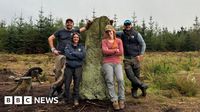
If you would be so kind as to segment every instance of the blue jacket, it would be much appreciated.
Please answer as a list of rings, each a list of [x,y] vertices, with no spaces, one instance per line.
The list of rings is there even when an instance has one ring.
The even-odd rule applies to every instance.
[[[66,65],[73,68],[80,67],[84,64],[83,63],[86,53],[85,47],[83,45],[79,44],[76,46],[73,45],[73,43],[69,43],[71,44],[67,44],[67,47],[66,45],[64,52],[65,50],[64,54],[66,57]]]

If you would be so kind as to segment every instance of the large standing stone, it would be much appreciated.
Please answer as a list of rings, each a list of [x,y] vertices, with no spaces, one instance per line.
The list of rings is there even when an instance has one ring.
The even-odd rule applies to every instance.
[[[105,82],[104,77],[102,73],[101,66],[102,58],[101,43],[102,37],[104,30],[105,26],[109,23],[109,19],[107,17],[103,16],[104,17],[96,18],[93,22],[93,23],[89,29],[90,30],[86,31],[86,38],[85,43],[87,52],[86,55],[86,62],[83,68],[83,78],[82,82],[80,86],[80,95],[82,99],[97,99],[101,100],[106,99],[108,98],[108,94]]]

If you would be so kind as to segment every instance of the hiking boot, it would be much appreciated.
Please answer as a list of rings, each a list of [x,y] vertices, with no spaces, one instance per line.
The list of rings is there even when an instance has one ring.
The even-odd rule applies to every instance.
[[[125,108],[125,104],[124,100],[120,100],[119,103],[119,105],[120,109],[124,109]]]
[[[137,89],[133,88],[132,87],[131,92],[133,98],[138,98],[137,93]]]
[[[120,109],[118,101],[114,101],[112,105],[113,105],[114,110],[119,110]]]
[[[146,91],[148,87],[148,85],[144,84],[142,84],[141,90],[142,92],[141,96],[146,97],[147,93]]]
[[[79,105],[79,101],[75,99],[74,102],[74,106],[78,106]]]
[[[64,92],[63,92],[57,96],[59,101],[60,100],[61,100],[65,98],[64,96]]]

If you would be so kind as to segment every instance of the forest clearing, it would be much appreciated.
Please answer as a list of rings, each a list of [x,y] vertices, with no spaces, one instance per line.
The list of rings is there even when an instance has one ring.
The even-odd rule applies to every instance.
[[[200,52],[147,52],[144,56],[144,60],[142,63],[142,80],[148,84],[149,88],[147,91],[147,95],[145,98],[141,98],[135,99],[131,97],[130,83],[124,74],[125,78],[126,100],[126,105],[125,112],[150,112],[148,111],[157,112],[200,112],[200,92],[199,94],[200,86],[199,88],[200,80]],[[109,101],[87,100],[81,101],[79,106],[74,108],[72,104],[44,104],[22,105],[4,105],[4,96],[13,95],[7,91],[15,85],[15,82],[8,77],[15,75],[19,76],[25,73],[29,68],[34,67],[41,67],[43,70],[41,77],[40,77],[43,83],[41,85],[33,79],[33,87],[30,95],[38,97],[39,96],[48,96],[48,92],[51,84],[54,80],[53,67],[54,61],[54,57],[51,53],[43,54],[25,54],[21,55],[15,54],[10,54],[0,53],[0,86],[1,84],[0,93],[0,109],[2,112],[11,111],[19,112],[23,111],[36,112],[51,112],[55,111],[78,112],[108,112],[113,111],[112,106]]]

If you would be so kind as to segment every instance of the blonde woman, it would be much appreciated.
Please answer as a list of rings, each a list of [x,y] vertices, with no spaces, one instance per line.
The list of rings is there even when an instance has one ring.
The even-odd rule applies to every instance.
[[[113,105],[113,107],[115,110],[124,109],[125,105],[124,103],[125,99],[124,88],[124,81],[122,69],[122,60],[121,58],[123,54],[123,45],[121,39],[117,38],[116,37],[116,32],[114,28],[110,25],[108,25],[105,27],[105,31],[102,42],[103,63],[103,69],[105,73],[105,78],[109,93],[110,99]],[[114,85],[114,76],[116,76],[116,78],[118,85],[118,93],[116,93]]]

